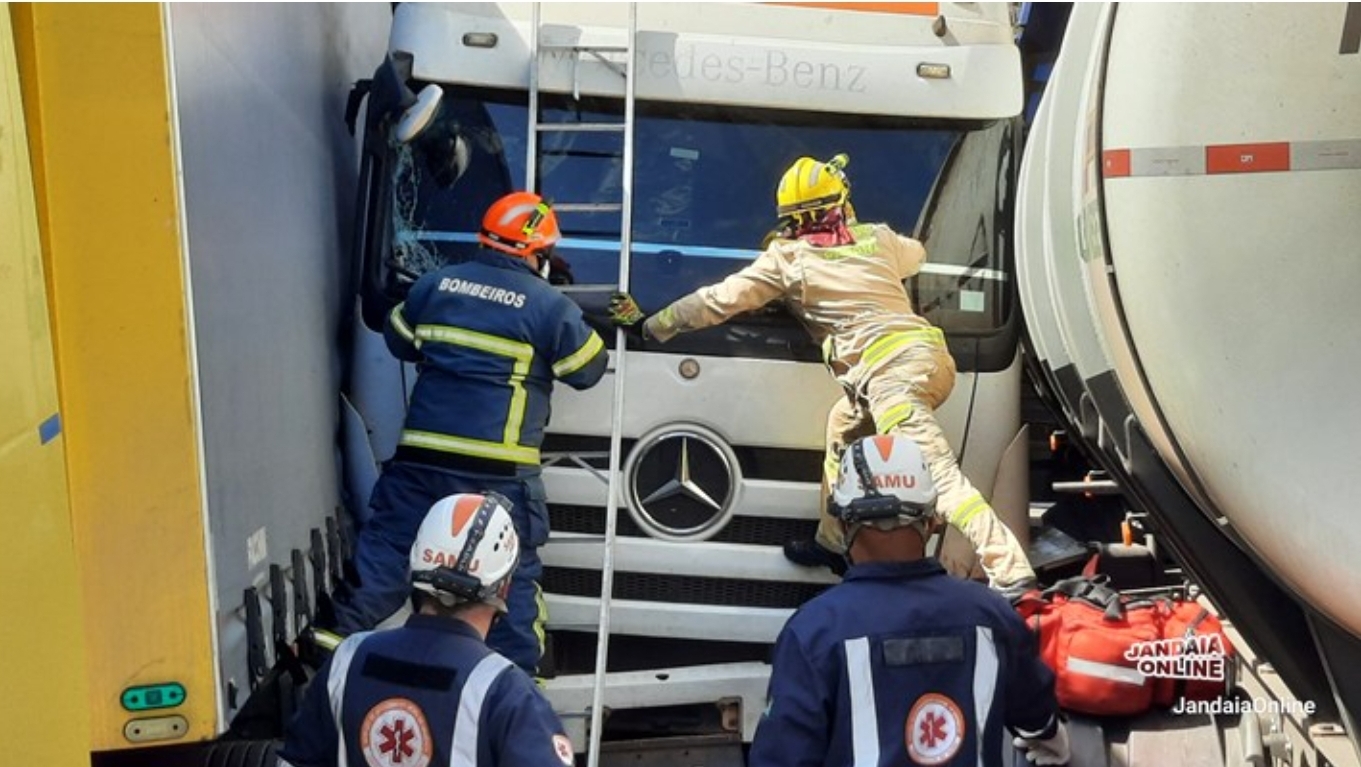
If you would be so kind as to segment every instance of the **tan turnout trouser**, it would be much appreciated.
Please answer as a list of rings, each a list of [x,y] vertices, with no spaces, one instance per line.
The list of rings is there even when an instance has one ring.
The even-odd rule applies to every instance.
[[[947,349],[935,344],[914,344],[864,381],[855,404],[847,397],[838,398],[830,411],[827,423],[823,486],[824,503],[837,477],[840,458],[846,447],[857,439],[877,433],[898,433],[913,439],[921,448],[938,491],[937,508],[942,518],[963,534],[972,545],[973,552],[952,551],[948,535],[939,555],[945,568],[959,577],[969,577],[976,559],[991,586],[997,590],[1035,577],[1019,541],[960,469],[944,433],[934,417],[934,411],[949,396],[956,375],[955,364]],[[842,551],[843,539],[836,519],[822,513],[817,538],[822,545],[834,551]]]

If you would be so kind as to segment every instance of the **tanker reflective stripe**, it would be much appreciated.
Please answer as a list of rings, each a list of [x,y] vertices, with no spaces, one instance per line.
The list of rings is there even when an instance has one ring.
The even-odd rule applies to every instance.
[[[876,430],[880,433],[886,433],[909,418],[915,407],[910,403],[901,403],[891,407],[876,419]]]
[[[1102,176],[1106,179],[1137,177],[1220,175],[1251,173],[1361,169],[1361,139],[1281,141],[1180,147],[1116,148],[1102,151]]]
[[[492,653],[485,657],[475,666],[462,687],[450,751],[452,765],[478,765],[478,750],[480,718],[487,694],[495,680],[513,664],[500,654]]]
[[[988,508],[988,504],[981,494],[976,493],[958,507],[950,516],[949,523],[962,530],[969,521],[983,511]]]
[[[872,365],[888,357],[910,344],[923,343],[939,346],[945,346],[945,335],[939,328],[930,327],[914,330],[889,333],[870,344],[865,351],[861,358],[861,364]]]
[[[394,307],[390,313],[389,317],[390,323],[397,334],[414,345],[419,348],[422,342],[416,335],[404,318],[402,311],[404,307],[404,302]]]
[[[596,333],[592,332],[586,342],[576,351],[553,364],[552,368],[555,375],[559,377],[564,377],[580,369],[596,357],[604,348],[603,340]]]
[[[338,743],[337,752],[337,767],[347,767],[348,762],[342,717],[342,709],[345,695],[346,681],[350,664],[359,646],[372,632],[361,632],[350,636],[338,646],[332,657],[327,683],[328,696],[330,701],[333,720],[336,726]]]
[[[983,732],[986,727],[996,689],[1000,664],[991,628],[978,626],[976,630],[975,660],[974,665],[973,694],[975,708],[977,763],[984,764],[983,751],[984,739]]]
[[[875,704],[874,684],[868,636],[845,640],[847,677],[851,710],[851,727],[853,759],[853,767],[875,767],[879,761],[879,731],[877,711]]]
[[[524,463],[538,463],[538,450],[519,446],[520,433],[524,418],[527,396],[523,383],[530,370],[534,354],[534,348],[528,343],[458,327],[439,325],[421,325],[416,328],[416,336],[424,340],[456,345],[512,359],[512,372],[507,382],[512,392],[501,444],[425,433],[419,441],[407,442],[408,435],[424,434],[419,432],[403,432],[402,443],[411,445]],[[433,444],[431,438],[446,445]]]

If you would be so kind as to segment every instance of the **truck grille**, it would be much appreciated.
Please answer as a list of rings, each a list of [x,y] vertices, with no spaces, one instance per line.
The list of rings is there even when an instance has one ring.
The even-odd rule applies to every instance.
[[[828,588],[827,584],[794,583],[624,572],[615,572],[613,598],[638,601],[732,606],[737,605],[762,608],[796,608]],[[596,598],[600,596],[601,574],[597,571],[545,567],[541,585],[545,592],[572,596]]]
[[[736,516],[710,540],[725,543],[782,546],[786,541],[811,538],[817,529],[817,520]],[[602,535],[605,531],[605,510],[598,507],[549,504],[552,531]],[[620,509],[617,518],[616,533],[621,536],[642,538],[647,536],[624,509]]]

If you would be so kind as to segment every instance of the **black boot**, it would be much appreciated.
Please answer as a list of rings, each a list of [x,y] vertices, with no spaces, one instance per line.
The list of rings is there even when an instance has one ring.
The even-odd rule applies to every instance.
[[[783,548],[784,554],[789,561],[802,566],[811,567],[825,566],[838,576],[844,575],[848,567],[846,559],[841,555],[826,548],[814,539],[803,539],[786,542]]]

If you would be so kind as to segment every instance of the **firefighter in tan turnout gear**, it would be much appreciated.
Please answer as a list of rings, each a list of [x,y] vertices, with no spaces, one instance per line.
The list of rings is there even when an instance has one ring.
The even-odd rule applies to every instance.
[[[720,324],[734,316],[781,298],[821,344],[826,364],[848,394],[835,404],[828,415],[823,497],[834,482],[842,451],[855,439],[876,433],[905,435],[921,446],[940,494],[940,512],[971,541],[992,587],[1005,592],[1022,591],[1035,577],[1019,542],[962,472],[933,413],[950,394],[957,373],[942,332],[914,312],[903,281],[917,273],[927,257],[921,242],[899,235],[884,224],[857,224],[850,202],[845,154],[826,162],[801,157],[784,174],[776,191],[780,228],[753,263],[719,283],[698,289],[647,317],[628,294],[616,293],[611,302],[611,316],[616,325],[639,326],[644,336],[664,342],[678,334]],[[823,511],[816,540],[789,542],[785,554],[796,563],[844,569],[844,544],[838,525]]]

